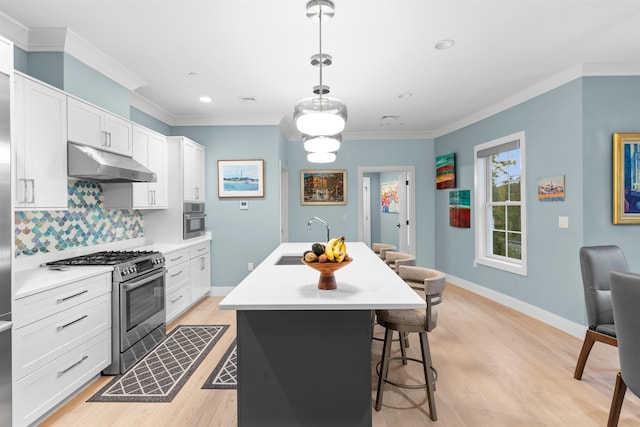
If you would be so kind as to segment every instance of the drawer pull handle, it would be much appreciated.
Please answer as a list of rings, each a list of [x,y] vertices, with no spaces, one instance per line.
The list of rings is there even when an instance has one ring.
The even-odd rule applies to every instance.
[[[65,369],[61,371],[58,371],[57,376],[59,377],[63,375],[69,371],[70,370],[79,365],[89,357],[85,355],[81,359]]]
[[[175,303],[180,300],[183,296],[184,295],[181,295],[175,299],[171,301],[172,304]]]
[[[181,270],[178,272],[170,275],[171,278],[172,276],[172,278],[177,276],[183,274],[183,270]]]
[[[58,331],[70,326],[78,322],[79,322],[88,317],[88,315],[84,315],[79,318],[68,323],[57,327],[57,329]]]
[[[86,293],[89,291],[87,290],[83,290],[75,294],[65,297],[57,299],[57,303],[60,303],[76,297]]]
[[[208,248],[204,247],[203,248],[199,248],[198,247],[197,252],[199,252],[203,251],[207,249]]]
[[[178,257],[170,259],[171,262],[173,262],[181,259],[182,258],[184,257],[182,256],[178,256]]]

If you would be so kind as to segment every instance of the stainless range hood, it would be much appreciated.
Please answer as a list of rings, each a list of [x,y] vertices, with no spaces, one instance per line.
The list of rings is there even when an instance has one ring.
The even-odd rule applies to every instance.
[[[68,142],[68,176],[80,179],[94,181],[113,183],[134,182],[156,182],[157,178],[156,173],[148,169],[132,158],[117,154],[104,151],[91,147]]]

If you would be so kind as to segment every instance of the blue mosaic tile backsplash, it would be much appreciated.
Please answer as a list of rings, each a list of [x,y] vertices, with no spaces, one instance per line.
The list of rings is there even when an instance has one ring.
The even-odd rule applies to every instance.
[[[68,180],[68,210],[52,211],[15,211],[15,257],[32,255],[40,253],[60,251],[70,248],[108,243],[115,241],[143,237],[143,216],[138,210],[113,209],[103,209],[103,190],[99,183],[84,181]],[[124,231],[123,237],[117,237],[117,231],[121,227]]]

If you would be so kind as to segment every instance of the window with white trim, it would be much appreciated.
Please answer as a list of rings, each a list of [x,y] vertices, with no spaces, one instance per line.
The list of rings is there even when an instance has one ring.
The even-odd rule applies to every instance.
[[[515,134],[477,145],[474,149],[475,198],[476,214],[476,246],[475,263],[484,265],[527,276],[525,164],[525,135],[523,131]]]

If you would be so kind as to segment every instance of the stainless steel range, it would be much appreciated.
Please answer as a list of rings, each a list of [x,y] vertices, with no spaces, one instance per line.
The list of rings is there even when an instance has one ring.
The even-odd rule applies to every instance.
[[[161,252],[149,251],[106,251],[52,262],[45,264],[51,268],[66,266],[113,265],[112,316],[112,364],[102,372],[106,375],[118,375],[125,372],[166,337],[165,291],[165,260]]]

